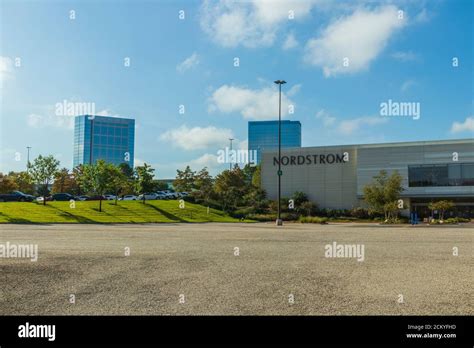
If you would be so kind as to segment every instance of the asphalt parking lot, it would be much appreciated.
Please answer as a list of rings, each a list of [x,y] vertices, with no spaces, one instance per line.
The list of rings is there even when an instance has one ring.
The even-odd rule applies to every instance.
[[[316,225],[288,224],[278,229],[272,224],[240,224],[207,223],[203,224],[49,225],[0,224],[0,244],[38,244],[38,262],[23,258],[0,258],[0,315],[114,314],[125,315],[385,315],[391,314],[420,315],[473,315],[473,247],[474,225],[443,227],[380,226],[372,224],[342,224]],[[364,245],[364,261],[346,257],[326,258],[326,246],[335,242],[339,245]],[[453,255],[453,248],[457,248],[458,256]],[[70,303],[72,293],[76,303]]]

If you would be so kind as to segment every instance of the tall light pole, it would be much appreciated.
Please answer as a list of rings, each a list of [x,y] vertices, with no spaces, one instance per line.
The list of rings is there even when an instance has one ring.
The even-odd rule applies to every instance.
[[[281,177],[282,173],[281,168],[281,89],[282,85],[286,83],[286,81],[282,80],[277,80],[273,82],[279,85],[279,112],[278,135],[278,189],[278,213],[276,223],[277,226],[282,226],[281,211]]]
[[[230,144],[230,151],[232,157],[232,141],[234,140],[233,138],[229,138]],[[232,161],[230,161],[230,170],[232,170]]]
[[[30,162],[29,158],[30,152],[31,147],[29,146],[27,146],[27,173],[29,173]]]

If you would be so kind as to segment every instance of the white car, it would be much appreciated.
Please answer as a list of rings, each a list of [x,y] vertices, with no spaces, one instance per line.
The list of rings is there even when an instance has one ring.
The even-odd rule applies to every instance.
[[[115,200],[116,198],[116,196],[114,195],[108,194],[103,196],[107,199],[105,200]]]
[[[157,193],[156,191],[157,197],[156,199],[170,199],[170,195],[169,197],[165,191],[158,191]]]
[[[137,200],[137,196],[133,195],[127,195],[123,196],[124,197],[119,199],[121,200]]]
[[[172,192],[168,190],[164,191],[163,190],[164,194],[169,198],[167,199],[175,199],[179,198],[178,194],[176,192]]]
[[[137,200],[143,200],[143,195],[145,198],[145,200],[153,200],[160,199],[161,196],[156,193],[148,193],[144,194],[140,194],[137,198]]]

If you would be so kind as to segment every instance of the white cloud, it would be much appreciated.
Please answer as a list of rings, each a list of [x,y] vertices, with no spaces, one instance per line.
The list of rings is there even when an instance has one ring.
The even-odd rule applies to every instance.
[[[282,47],[284,50],[288,50],[298,46],[298,42],[295,38],[294,34],[290,33],[291,34],[288,34]]]
[[[336,119],[336,117],[332,116],[326,111],[324,109],[319,111],[318,111],[316,115],[316,119],[320,120],[323,123],[324,127],[328,127],[333,125],[335,123]]]
[[[294,85],[290,88],[286,94],[289,96],[293,96],[297,94],[300,90],[301,88],[301,84],[296,84]]]
[[[471,116],[466,118],[464,122],[454,122],[452,125],[451,129],[451,133],[470,132],[474,132],[474,116]]]
[[[13,76],[13,60],[8,57],[0,56],[0,88],[4,87],[3,86],[3,82]]]
[[[67,129],[74,129],[74,117],[65,115],[66,116],[60,115],[51,115],[45,116],[33,113],[27,116],[27,125],[32,128],[36,128],[51,127]]]
[[[416,23],[423,23],[427,22],[431,19],[432,15],[427,12],[426,8],[422,8],[422,10],[415,16],[414,21]]]
[[[287,0],[283,1],[265,0],[235,1],[223,0],[215,1],[205,0],[201,7],[201,27],[205,33],[218,44],[225,47],[236,47],[240,45],[247,47],[270,46],[274,43],[280,25],[290,21],[289,18],[292,12],[294,15],[294,20],[299,20],[307,16],[316,2],[316,0]]]
[[[263,120],[274,119],[278,117],[279,93],[277,89],[268,87],[255,90],[234,86],[223,85],[213,93],[209,100],[210,103],[209,108],[209,112],[218,111],[225,113],[239,112],[246,119]],[[282,92],[282,118],[288,114],[288,105],[295,105],[287,96],[286,94]]]
[[[416,85],[416,82],[413,80],[408,80],[404,82],[401,86],[401,88],[400,88],[402,92],[405,92],[412,87]]]
[[[230,129],[218,128],[211,126],[203,128],[200,127],[188,128],[185,124],[180,127],[166,132],[160,138],[165,141],[171,142],[171,144],[186,150],[193,150],[202,149],[214,146],[221,148],[229,142],[228,138],[234,138],[232,131]]]
[[[248,139],[244,139],[246,140],[238,141],[237,146],[238,149],[243,150],[248,150]]]
[[[405,51],[407,52],[401,51],[399,51],[392,54],[392,57],[402,62],[417,61],[419,58],[416,54],[410,51]]]
[[[29,114],[27,117],[27,125],[30,127],[35,128],[39,128],[43,126],[44,126],[44,118],[42,115],[34,114]]]
[[[372,117],[368,116],[369,117],[363,117],[347,120],[342,120],[338,127],[338,131],[343,134],[348,135],[352,134],[360,130],[364,126],[372,126],[388,122],[387,118]]]
[[[109,109],[105,109],[100,111],[95,114],[96,116],[100,116],[115,117],[120,117],[120,115],[114,113],[110,110]]]
[[[210,168],[215,168],[221,166],[220,162],[219,164],[217,155],[207,153],[195,159],[190,161],[188,164],[192,168],[198,168],[200,169],[205,167]]]
[[[310,39],[306,44],[304,60],[309,64],[321,67],[325,76],[327,77],[345,73],[354,73],[368,69],[371,62],[378,56],[394,33],[405,25],[405,19],[398,19],[398,11],[396,7],[390,5],[377,8],[376,10],[358,9],[350,15],[337,20],[325,28],[321,36],[317,38]],[[348,65],[344,66],[344,59],[348,57]]]
[[[195,67],[200,63],[199,57],[195,51],[191,56],[187,58],[182,62],[179,64],[178,64],[176,68],[179,73],[184,73],[185,71]]]

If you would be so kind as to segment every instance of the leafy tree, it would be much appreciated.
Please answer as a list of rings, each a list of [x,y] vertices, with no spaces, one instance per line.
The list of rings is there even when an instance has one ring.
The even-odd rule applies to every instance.
[[[252,177],[252,185],[257,188],[261,188],[261,166],[260,164],[255,167],[255,170]]]
[[[102,197],[106,192],[110,185],[110,181],[111,179],[109,165],[103,160],[99,160],[94,164],[87,164],[83,165],[82,170],[82,174],[80,178],[80,184],[82,188],[86,192],[101,196],[99,197],[99,212],[102,212]]]
[[[268,202],[266,198],[266,194],[265,190],[258,188],[253,188],[243,197],[244,203],[247,206],[251,208],[253,213],[263,213],[267,210],[268,206]]]
[[[168,184],[165,182],[158,180],[154,180],[154,189],[157,191],[163,191],[168,190]]]
[[[29,167],[29,172],[33,180],[39,187],[38,191],[43,197],[43,204],[46,205],[46,195],[49,191],[48,187],[50,183],[54,178],[55,175],[58,170],[60,162],[51,155],[44,157],[40,154]]]
[[[143,203],[145,203],[145,194],[149,192],[153,191],[154,187],[153,176],[154,178],[154,169],[148,164],[144,163],[144,165],[136,167],[135,171],[136,173],[136,179],[135,184],[137,193],[143,195]]]
[[[0,172],[0,193],[5,194],[15,190],[18,190],[18,184],[16,183],[15,178],[10,175],[7,175]]]
[[[223,211],[231,211],[235,209],[243,203],[243,197],[249,192],[249,188],[246,184],[246,178],[243,171],[237,166],[230,170],[225,170],[216,177],[214,188],[222,207]]]
[[[108,164],[106,170],[108,171],[109,181],[108,189],[114,193],[115,197],[115,205],[117,205],[118,199],[118,195],[126,188],[128,183],[128,179],[120,167],[116,166],[112,164]]]
[[[129,179],[133,179],[134,177],[134,173],[133,168],[131,168],[129,164],[125,163],[120,163],[118,166],[118,167],[122,173],[123,173],[125,177]]]
[[[195,184],[195,177],[196,173],[188,166],[184,169],[184,171],[177,170],[177,174],[175,179],[173,183],[173,185],[178,192],[191,192],[195,187],[194,182]]]
[[[388,220],[394,212],[393,208],[400,196],[400,194],[403,190],[402,184],[402,178],[398,171],[394,171],[390,177],[385,170],[381,170],[378,175],[374,176],[373,181],[364,187],[364,198],[370,208],[373,212],[383,213],[385,217],[385,220]],[[397,204],[396,210],[398,210],[398,206]]]
[[[17,187],[16,190],[18,190],[24,193],[30,194],[34,194],[35,192],[33,181],[31,177],[28,172],[24,171],[20,172],[11,172],[7,175],[12,178],[15,183]]]
[[[442,200],[440,201],[434,202],[430,202],[428,206],[430,210],[435,211],[433,210],[438,210],[439,212],[439,219],[443,221],[445,212],[450,210],[454,207],[454,203],[451,201],[446,200]]]
[[[248,186],[252,185],[253,176],[257,169],[257,167],[249,164],[246,164],[242,170],[243,174],[245,178],[245,181]]]
[[[54,182],[52,188],[52,192],[55,193],[61,193],[65,192],[73,194],[73,189],[75,188],[76,184],[75,179],[72,173],[69,173],[69,170],[66,168],[64,168],[55,173]]]
[[[195,175],[194,186],[196,190],[194,196],[201,199],[207,203],[213,194],[213,180],[212,176],[211,176],[208,171],[206,166]]]

